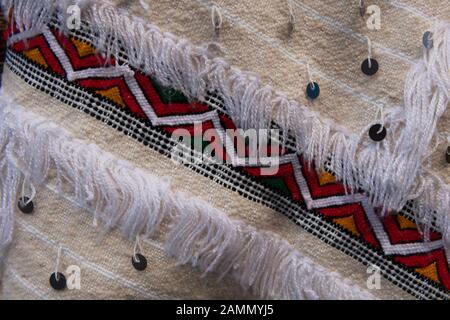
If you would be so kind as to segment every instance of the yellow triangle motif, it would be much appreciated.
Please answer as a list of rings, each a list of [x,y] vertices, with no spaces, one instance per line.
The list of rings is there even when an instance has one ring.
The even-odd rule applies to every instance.
[[[437,283],[441,283],[440,282],[437,269],[436,262],[433,263],[426,267],[420,268],[416,268],[415,271],[420,274],[432,280]]]
[[[48,68],[48,64],[46,62],[44,57],[39,49],[40,48],[36,48],[25,51],[24,53],[23,53],[26,57],[39,64],[45,67],[46,68]]]
[[[416,223],[403,216],[399,214],[395,216],[397,217],[397,219],[400,229],[417,229],[417,227]]]
[[[90,55],[96,54],[96,48],[89,44],[83,41],[79,40],[75,38],[71,38],[71,40],[75,47],[80,57],[83,58]]]
[[[333,221],[341,226],[345,229],[349,231],[353,234],[359,237],[360,235],[359,231],[358,230],[353,216],[347,216],[349,217],[337,218],[333,219]]]
[[[336,177],[332,174],[328,172],[324,171],[320,173],[319,174],[319,184],[322,186],[328,184],[335,183],[336,181]]]
[[[111,100],[120,106],[124,108],[126,106],[123,100],[118,87],[112,87],[112,88],[104,90],[98,90],[95,92]]]

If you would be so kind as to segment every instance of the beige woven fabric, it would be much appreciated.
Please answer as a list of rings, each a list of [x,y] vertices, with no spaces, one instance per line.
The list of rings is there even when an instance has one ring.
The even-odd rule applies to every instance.
[[[131,257],[133,253],[133,243],[124,240],[120,234],[113,232],[103,236],[101,228],[93,228],[91,215],[78,208],[76,204],[54,193],[51,189],[41,189],[36,200],[37,207],[33,215],[25,216],[19,211],[16,216],[15,240],[11,249],[5,273],[1,299],[28,299],[32,297],[52,299],[242,299],[251,298],[232,282],[227,279],[218,283],[213,276],[202,277],[198,271],[189,267],[178,266],[174,260],[164,254],[160,242],[142,242],[143,250],[150,266],[143,272],[136,271],[131,264]],[[58,246],[60,243],[63,247],[59,271],[65,272],[66,268],[72,264],[81,268],[81,289],[67,290],[58,293],[49,286],[49,278],[55,269]]]
[[[366,23],[368,16],[361,18],[359,14],[358,1],[336,1],[292,0],[292,6],[296,22],[294,32],[290,38],[287,32],[288,28],[289,12],[287,1],[223,0],[214,1],[208,0],[145,0],[150,6],[148,13],[136,2],[115,0],[117,4],[131,7],[133,13],[158,26],[163,30],[188,39],[196,44],[200,45],[217,40],[225,52],[224,58],[232,64],[244,70],[255,72],[266,83],[285,93],[292,98],[353,131],[358,132],[377,120],[378,107],[389,108],[402,105],[405,77],[413,62],[422,56],[422,36],[433,24],[436,19],[450,21],[450,7],[443,1],[400,1],[388,0],[366,1],[367,5],[378,5],[381,11],[381,30],[368,30]],[[450,167],[445,164],[446,143],[440,143],[431,157],[433,172],[450,184]],[[366,35],[372,40],[373,56],[380,64],[380,71],[374,77],[367,77],[360,70],[361,63],[367,56]],[[305,88],[308,81],[306,63],[310,63],[313,79],[321,85],[321,95],[316,101],[309,101],[305,96]],[[216,39],[211,20],[211,7],[215,3],[222,11],[223,21],[220,36]],[[449,129],[450,121],[448,113],[439,121],[439,131],[445,137],[450,134]]]
[[[204,280],[196,270],[188,267],[175,267],[170,259],[166,258],[158,248],[149,244],[145,245],[145,252],[149,257],[149,272],[138,274],[131,268],[130,259],[133,244],[124,240],[116,233],[99,236],[100,230],[94,228],[88,214],[67,200],[57,196],[48,190],[43,190],[36,199],[37,209],[33,217],[24,217],[18,214],[17,237],[13,245],[5,277],[4,288],[9,288],[2,293],[5,298],[18,297],[34,288],[52,298],[128,298],[132,297],[149,298],[246,298],[239,289],[239,286],[228,281],[217,284],[212,282],[213,276]],[[170,177],[174,188],[204,199],[233,217],[261,230],[269,230],[283,237],[289,242],[302,254],[331,271],[336,271],[362,288],[366,288],[367,273],[366,267],[306,232],[281,215],[268,208],[248,200],[202,176],[194,173],[183,166],[177,166],[158,153],[142,147],[139,143],[108,127],[79,111],[75,110],[32,88],[7,68],[3,77],[6,91],[15,95],[15,101],[36,113],[44,116],[58,123],[79,138],[92,140],[103,149],[140,167],[154,174]],[[69,291],[66,296],[54,295],[47,285],[48,278],[54,267],[57,245],[44,245],[45,241],[29,242],[30,237],[35,240],[36,236],[30,231],[38,230],[45,237],[64,244],[91,263],[96,265],[150,291],[148,296],[135,291],[124,285],[113,281],[89,267],[85,278],[93,285],[76,292]],[[381,289],[371,291],[376,297],[387,299],[411,299],[409,295],[389,282],[382,279]],[[80,259],[70,258],[64,265],[80,263]],[[29,264],[25,263],[27,257],[31,257]],[[35,266],[42,262],[41,269]],[[209,195],[204,198],[206,189]],[[28,288],[19,288],[25,284]]]

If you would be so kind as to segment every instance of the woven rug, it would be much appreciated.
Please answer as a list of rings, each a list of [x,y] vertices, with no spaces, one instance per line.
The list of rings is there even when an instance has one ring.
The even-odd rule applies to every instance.
[[[450,167],[446,161],[446,150],[450,143],[448,104],[450,93],[450,8],[438,1],[365,1],[362,14],[359,1],[236,1],[75,1],[4,0],[6,53],[0,101],[0,248],[3,274],[0,293],[2,299],[444,299],[450,298]],[[375,75],[365,75],[360,65],[365,59],[380,66]],[[245,135],[257,132],[271,134],[254,146]],[[245,160],[254,152],[266,156],[253,164]],[[311,82],[320,87],[319,97],[311,97]],[[369,24],[380,11],[380,28]],[[67,282],[60,288],[62,275]]]

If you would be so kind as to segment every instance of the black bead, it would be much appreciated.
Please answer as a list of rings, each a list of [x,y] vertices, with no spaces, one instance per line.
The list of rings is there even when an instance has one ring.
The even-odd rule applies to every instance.
[[[377,142],[381,141],[386,138],[387,132],[387,131],[385,127],[380,124],[374,124],[369,130],[369,135],[372,140]]]
[[[64,290],[66,287],[66,280],[65,276],[61,273],[57,272],[57,278],[55,273],[52,273],[49,280],[49,281],[52,288],[59,291],[60,290]]]
[[[138,254],[132,256],[132,264],[135,269],[139,271],[142,271],[146,269],[147,265],[147,260],[143,255],[138,253]]]
[[[24,197],[19,199],[18,206],[21,212],[22,212],[25,214],[30,214],[32,213],[34,209],[34,205],[32,201],[31,200],[30,202],[28,197]]]
[[[308,83],[306,90],[306,92],[307,96],[311,99],[315,99],[319,96],[320,92],[320,88],[318,84],[315,82],[311,83]]]
[[[448,146],[446,152],[446,161],[449,165],[450,163],[450,146]]]
[[[427,49],[433,48],[431,47],[433,46],[432,33],[430,31],[426,31],[423,35],[422,42],[423,42],[423,46]]]
[[[364,60],[361,66],[361,69],[363,73],[370,76],[374,75],[378,71],[379,67],[377,60],[376,60],[372,58],[370,60],[370,67],[369,64],[369,59]]]

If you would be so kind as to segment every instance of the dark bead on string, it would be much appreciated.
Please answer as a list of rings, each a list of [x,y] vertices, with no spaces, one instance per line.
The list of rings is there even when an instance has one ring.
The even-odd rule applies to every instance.
[[[34,209],[34,205],[32,201],[31,200],[30,202],[28,197],[24,197],[19,199],[18,206],[21,212],[25,214],[30,214],[32,213]]]
[[[378,142],[384,140],[387,134],[387,131],[385,127],[380,124],[374,124],[369,130],[369,136],[373,141]]]
[[[66,287],[66,280],[65,276],[61,273],[58,272],[56,275],[56,273],[52,273],[49,280],[51,287],[56,290],[61,291],[59,290],[64,290]]]
[[[147,265],[147,259],[141,254],[138,253],[132,256],[132,264],[135,269],[139,271],[142,271],[146,269]]]
[[[364,60],[361,66],[361,69],[364,74],[371,76],[377,73],[379,66],[377,60],[370,58],[370,62],[369,63],[369,59]]]
[[[309,98],[314,100],[315,99],[319,96],[320,92],[320,88],[319,86],[316,82],[310,83],[312,82],[308,83],[306,90],[306,93]]]

